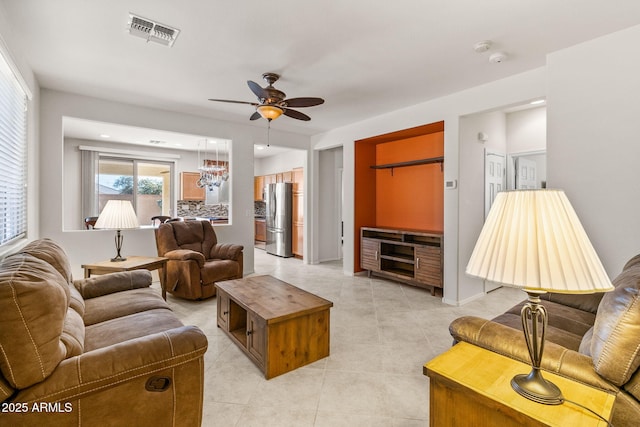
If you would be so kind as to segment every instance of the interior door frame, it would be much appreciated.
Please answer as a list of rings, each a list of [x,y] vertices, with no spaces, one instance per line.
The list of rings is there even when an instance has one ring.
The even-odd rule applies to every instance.
[[[507,178],[507,189],[511,190],[515,189],[516,177],[517,172],[515,162],[516,164],[516,158],[523,156],[538,155],[546,155],[547,151],[546,149],[542,150],[535,150],[518,152],[508,153],[507,155],[506,162],[507,172],[506,170]]]
[[[489,173],[487,168],[488,164],[487,160],[490,155],[503,157],[502,188],[501,192],[507,190],[507,182],[506,171],[507,155],[505,152],[492,149],[485,148],[484,153],[484,218],[486,219],[489,209],[488,202],[489,197],[487,179]],[[502,286],[496,283],[483,280],[484,290],[485,294]]]

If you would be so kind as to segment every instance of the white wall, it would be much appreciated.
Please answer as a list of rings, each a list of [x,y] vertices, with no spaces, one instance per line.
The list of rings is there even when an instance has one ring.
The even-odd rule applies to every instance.
[[[547,153],[549,186],[565,190],[610,277],[615,277],[629,258],[640,252],[640,105],[638,98],[640,91],[640,26],[636,26],[548,55],[548,140]]]
[[[254,174],[257,176],[273,174],[291,170],[295,168],[299,168],[304,167],[307,154],[306,150],[288,150],[288,151],[268,157],[256,158],[254,166]]]
[[[354,209],[353,199],[354,191],[354,141],[386,133],[444,120],[445,124],[444,141],[444,180],[459,180],[459,120],[461,116],[506,106],[518,104],[545,96],[546,92],[546,75],[544,67],[473,88],[420,104],[317,135],[311,137],[313,149],[318,150],[342,145],[344,149],[344,184],[345,192],[344,215],[345,225],[344,258],[343,267],[345,274],[354,274],[354,225],[353,221]],[[465,262],[459,259],[459,241],[469,242],[474,240],[476,236],[468,234],[459,236],[459,221],[466,221],[469,215],[476,215],[458,209],[458,189],[445,191],[444,240],[444,302],[458,304],[462,299],[461,295],[468,295],[474,292],[475,287],[469,292],[465,289],[459,289],[458,279],[459,273],[459,264]],[[312,225],[312,232],[315,240],[322,231],[316,219]],[[319,200],[312,200],[311,206],[314,210],[318,210]],[[314,182],[313,191],[318,191],[318,182]]]
[[[233,224],[216,228],[219,240],[245,245],[245,273],[253,272],[253,219],[254,215],[253,198],[253,141],[263,139],[264,129],[256,126],[238,124],[200,117],[153,109],[44,89],[41,91],[40,144],[41,156],[39,190],[40,216],[40,237],[52,237],[67,251],[75,274],[81,274],[80,264],[112,257],[114,252],[113,231],[64,231],[62,226],[67,207],[61,201],[66,199],[63,190],[63,120],[65,116],[196,135],[207,135],[232,140],[231,161],[234,170],[231,191],[232,210],[230,214]],[[123,254],[152,255],[156,253],[153,231],[148,229],[124,231]],[[309,136],[275,131],[271,129],[272,136],[277,137],[282,145],[294,148],[309,148]]]
[[[506,118],[503,112],[492,112],[466,116],[460,119],[459,138],[459,188],[458,192],[460,213],[459,228],[460,237],[458,251],[459,255],[458,274],[459,293],[457,302],[462,304],[478,297],[484,295],[484,284],[482,280],[465,275],[465,269],[483,225],[485,216],[485,150],[506,154],[507,149],[506,132]],[[478,132],[483,132],[488,136],[488,140],[483,143],[478,141]]]
[[[508,143],[508,154],[532,152],[546,150],[547,128],[546,124],[547,118],[547,114],[546,107],[539,107],[506,114],[506,136]]]
[[[341,201],[340,176],[342,169],[343,150],[342,147],[339,147],[330,149],[319,151],[318,188],[318,197],[319,201],[317,214],[319,229],[322,231],[318,237],[317,247],[318,259],[319,262],[338,260],[342,258],[342,251],[340,239],[340,223]]]

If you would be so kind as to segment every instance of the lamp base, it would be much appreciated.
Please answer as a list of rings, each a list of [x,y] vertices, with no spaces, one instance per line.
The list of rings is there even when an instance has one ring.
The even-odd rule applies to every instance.
[[[127,258],[122,257],[119,255],[109,260],[112,262],[119,262],[126,261]]]
[[[515,375],[511,381],[512,388],[519,394],[528,399],[542,404],[553,405],[558,405],[563,403],[564,399],[558,387],[551,382],[543,378],[539,369],[533,368],[529,374]]]

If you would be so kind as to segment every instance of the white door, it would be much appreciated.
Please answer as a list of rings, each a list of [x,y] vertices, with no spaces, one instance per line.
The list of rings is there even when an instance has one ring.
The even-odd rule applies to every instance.
[[[485,150],[485,220],[498,192],[499,193],[506,189],[505,156],[503,153],[490,152]],[[491,282],[484,281],[485,294],[501,286]]]
[[[516,189],[532,189],[539,188],[538,184],[537,171],[537,163],[534,161],[520,157],[516,158]]]
[[[485,151],[485,219],[488,214],[490,208],[497,194],[505,189],[506,185],[505,162],[505,155],[500,153]]]

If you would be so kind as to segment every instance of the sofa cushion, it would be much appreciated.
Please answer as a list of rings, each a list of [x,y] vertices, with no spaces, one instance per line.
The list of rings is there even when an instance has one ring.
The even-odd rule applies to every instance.
[[[98,297],[86,300],[86,312],[83,323],[87,326],[124,316],[153,309],[169,309],[169,307],[156,290],[146,287],[144,288],[134,289],[124,292],[119,292]]]
[[[590,312],[581,310],[550,301],[543,301],[543,305],[547,311],[548,315],[548,323],[545,335],[545,339],[575,351],[578,351],[584,334],[591,328],[595,319],[596,315]],[[522,331],[521,310],[526,301],[523,302],[513,307],[492,320],[496,322]]]
[[[60,338],[63,330],[65,318],[69,307],[69,285],[61,274],[49,264],[31,255],[19,253],[5,258],[0,264],[0,347],[2,351],[0,355],[0,369],[6,380],[15,388],[22,389],[46,379],[66,356],[66,349]]]
[[[79,355],[83,353],[84,349],[85,328],[83,319],[73,308],[69,307],[65,319],[62,334],[60,338],[66,349],[66,358]]]
[[[73,282],[71,267],[66,254],[63,249],[52,240],[45,238],[30,242],[19,252],[22,253],[31,255],[49,264],[57,270],[69,285]]]
[[[207,260],[204,266],[201,270],[201,279],[203,285],[211,284],[218,281],[226,280],[236,278],[239,274],[238,270],[239,266],[236,261],[221,259],[216,259],[214,260]]]
[[[37,240],[33,241],[26,245],[19,253],[28,254],[37,258],[49,264],[58,271],[71,287],[70,291],[71,295],[70,306],[82,317],[84,314],[84,304],[83,299],[73,286],[73,280],[71,267],[65,252],[61,247],[52,240],[47,238]]]
[[[594,326],[591,344],[591,353],[596,371],[602,376],[618,386],[625,384],[637,369],[640,364],[640,264],[635,264],[625,269],[613,282],[615,289],[605,294],[599,307]]]
[[[180,327],[183,325],[173,312],[167,309],[153,309],[109,320],[86,327],[85,347],[85,351],[89,352],[94,350],[104,348],[125,341],[142,337]]]

